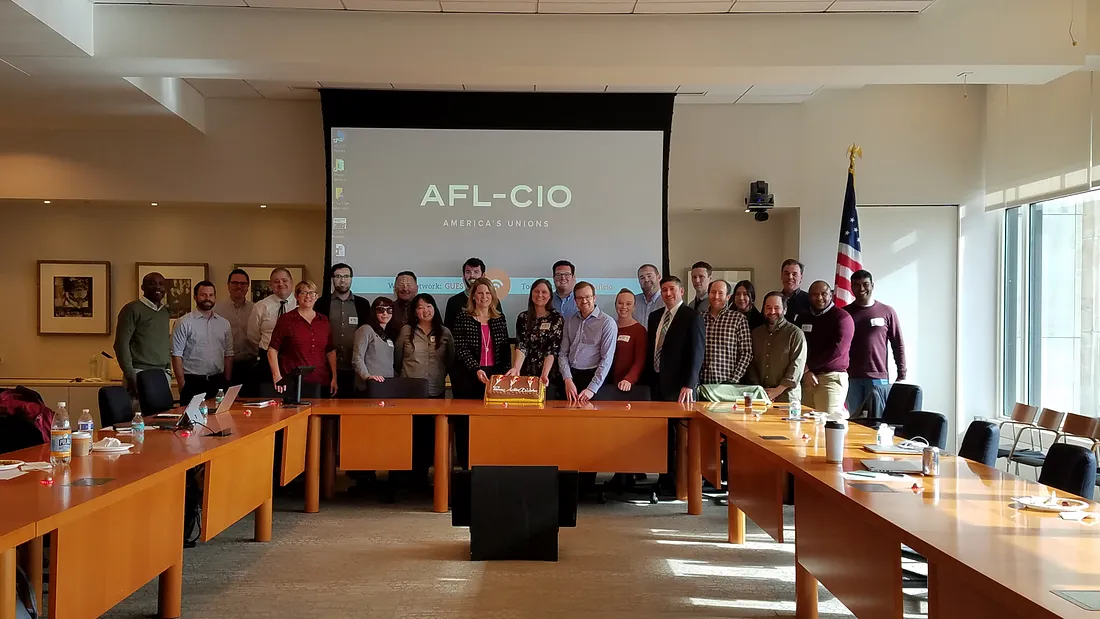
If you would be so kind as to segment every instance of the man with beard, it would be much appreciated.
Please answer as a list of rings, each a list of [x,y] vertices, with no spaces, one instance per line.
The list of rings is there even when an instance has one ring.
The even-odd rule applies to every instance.
[[[466,285],[466,289],[450,297],[446,305],[444,321],[444,326],[453,331],[455,321],[458,315],[464,311],[468,301],[470,288],[476,280],[484,276],[486,271],[486,265],[480,258],[472,257],[463,264],[463,278]],[[498,310],[503,316],[503,309],[498,306]]]
[[[411,309],[410,305],[414,297],[419,293],[417,276],[411,271],[402,271],[397,274],[394,284],[394,292],[396,299],[394,305],[394,316],[387,325],[386,329],[391,339],[395,340],[402,327],[409,323]]]
[[[784,318],[787,310],[786,298],[780,291],[767,293],[763,302],[763,313],[766,323],[755,328],[751,333],[753,354],[745,379],[746,383],[762,385],[771,401],[788,402],[792,396],[800,400],[801,390],[801,380],[805,370],[807,355],[806,339],[801,330]]]
[[[204,280],[194,287],[195,310],[177,320],[171,339],[171,363],[180,394],[181,405],[186,405],[196,394],[205,393],[207,398],[214,398],[218,389],[226,389],[232,378],[234,351],[232,328],[228,320],[213,311],[216,300],[216,289],[213,283]]]
[[[320,297],[314,306],[316,312],[325,315],[329,320],[337,358],[337,397],[351,398],[355,396],[355,373],[353,363],[355,334],[360,326],[369,324],[372,312],[370,302],[365,298],[352,294],[353,271],[350,265],[339,262],[330,268],[331,294]]]
[[[125,305],[119,312],[114,347],[116,358],[123,373],[125,386],[133,398],[137,398],[136,377],[138,372],[155,369],[167,372],[169,365],[170,342],[169,311],[163,303],[168,283],[160,273],[154,272],[144,276],[141,287],[143,297]]]

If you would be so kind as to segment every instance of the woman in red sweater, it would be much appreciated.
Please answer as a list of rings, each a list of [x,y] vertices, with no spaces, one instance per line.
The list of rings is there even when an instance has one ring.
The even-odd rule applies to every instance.
[[[617,294],[615,303],[617,318],[618,333],[611,374],[612,381],[620,391],[629,392],[640,379],[645,364],[647,335],[645,327],[633,318],[635,302],[634,294],[629,290],[624,288]]]

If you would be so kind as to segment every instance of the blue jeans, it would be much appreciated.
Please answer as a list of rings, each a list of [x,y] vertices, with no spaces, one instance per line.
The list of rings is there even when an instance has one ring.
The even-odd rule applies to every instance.
[[[881,419],[890,385],[888,379],[850,378],[846,402],[847,407],[852,418],[861,417],[860,410],[866,408],[868,412],[867,416],[873,419]]]

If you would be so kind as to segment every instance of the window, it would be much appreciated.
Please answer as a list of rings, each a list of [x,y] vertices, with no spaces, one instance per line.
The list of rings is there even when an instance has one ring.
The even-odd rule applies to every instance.
[[[1007,415],[1016,401],[1066,412],[1100,416],[1100,295],[1100,190],[1008,210],[1005,218],[1002,325],[1003,393],[1003,411]]]

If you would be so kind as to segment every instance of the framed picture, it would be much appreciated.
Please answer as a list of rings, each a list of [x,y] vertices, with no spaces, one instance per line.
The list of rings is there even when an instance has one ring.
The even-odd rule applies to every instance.
[[[166,294],[164,302],[169,312],[170,324],[174,326],[174,321],[193,311],[194,307],[193,292],[194,286],[200,282],[209,278],[208,274],[209,270],[208,264],[202,263],[138,263],[136,273],[136,288],[140,297],[142,280],[147,274],[155,272],[160,273],[166,280]]]
[[[738,281],[745,280],[755,283],[753,280],[754,272],[753,268],[726,268],[722,269],[716,268],[712,270],[711,281],[720,280],[725,280],[729,282],[731,286],[735,286]],[[684,286],[690,289],[691,283],[691,269],[688,268]]]
[[[75,261],[38,261],[38,334],[86,334],[107,335],[111,334],[111,262]]]
[[[272,270],[279,267],[284,267],[290,271],[292,281],[291,285],[292,291],[294,286],[305,278],[305,265],[254,264],[236,264],[235,268],[241,269],[248,273],[250,280],[250,298],[251,302],[257,302],[272,294],[269,282]]]

